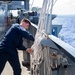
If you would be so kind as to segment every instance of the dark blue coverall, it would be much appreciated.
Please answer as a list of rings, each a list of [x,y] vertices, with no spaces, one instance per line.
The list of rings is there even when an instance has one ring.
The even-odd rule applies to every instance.
[[[21,68],[19,60],[18,55],[17,49],[22,50],[26,50],[26,48],[27,47],[23,46],[22,42],[23,43],[22,37],[23,39],[23,37],[29,40],[35,41],[34,40],[33,36],[20,25],[16,23],[17,24],[13,24],[7,32],[3,38],[0,43],[0,74],[1,74],[4,68],[7,61],[9,62],[13,70],[14,75],[21,75]]]

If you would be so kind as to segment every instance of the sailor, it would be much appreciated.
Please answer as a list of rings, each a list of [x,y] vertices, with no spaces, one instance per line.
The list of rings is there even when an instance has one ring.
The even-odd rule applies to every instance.
[[[7,61],[9,62],[13,70],[14,75],[21,75],[21,68],[18,55],[18,51],[16,50],[23,50],[29,52],[27,53],[31,53],[34,51],[30,48],[25,48],[27,47],[23,46],[22,42],[23,43],[22,37],[23,38],[24,37],[26,39],[34,41],[34,38],[31,33],[27,31],[28,27],[32,24],[30,22],[27,18],[23,18],[21,22],[19,23],[21,24],[16,23],[11,26],[5,35],[2,39],[0,43],[0,75],[1,75],[2,72],[4,68]]]

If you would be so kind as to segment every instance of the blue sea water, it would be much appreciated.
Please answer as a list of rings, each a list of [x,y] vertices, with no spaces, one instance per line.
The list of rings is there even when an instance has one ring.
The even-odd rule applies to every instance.
[[[65,42],[69,44],[75,48],[75,15],[66,15],[68,16],[64,15],[66,16],[63,15],[61,16],[57,16],[52,22],[53,24],[57,24],[62,25],[62,29],[60,31],[58,35],[58,39],[59,38]]]

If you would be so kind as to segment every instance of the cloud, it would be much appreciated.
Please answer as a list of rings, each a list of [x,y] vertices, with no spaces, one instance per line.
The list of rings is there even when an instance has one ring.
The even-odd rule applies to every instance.
[[[33,1],[33,3],[32,7],[42,7],[43,0],[30,0],[30,5],[31,5]]]
[[[71,14],[71,15],[75,14],[75,0],[57,0],[53,8],[53,13],[58,14],[64,14],[62,15],[66,14],[64,15],[68,14],[66,15]],[[34,0],[33,6],[31,7],[42,7],[43,0]],[[30,0],[30,4],[31,4],[33,0]]]
[[[75,15],[75,1],[73,0],[74,1],[70,0],[64,0],[66,1],[62,0],[57,0],[57,1],[53,8],[53,13],[66,15],[71,15],[69,14],[74,15]]]

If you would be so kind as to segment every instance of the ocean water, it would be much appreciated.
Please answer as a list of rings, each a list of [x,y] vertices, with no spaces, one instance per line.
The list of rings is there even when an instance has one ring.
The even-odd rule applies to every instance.
[[[64,16],[57,16],[52,22],[53,24],[57,24],[62,25],[62,29],[60,31],[58,35],[58,39],[59,38],[65,42],[69,44],[75,48],[75,15],[66,15],[68,16],[64,15],[66,16],[62,15]]]

